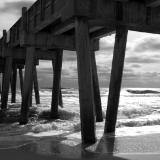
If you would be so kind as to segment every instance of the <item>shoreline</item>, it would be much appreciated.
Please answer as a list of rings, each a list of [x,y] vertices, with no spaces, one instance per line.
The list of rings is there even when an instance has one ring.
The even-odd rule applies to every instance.
[[[14,159],[18,160],[24,156],[29,156],[30,158],[34,157],[34,160],[41,160],[42,157],[49,160],[54,159],[82,159],[100,159],[107,158],[119,160],[139,160],[141,156],[141,158],[147,160],[151,160],[145,157],[149,157],[153,160],[159,160],[158,157],[160,158],[160,133],[154,134],[150,134],[135,136],[130,136],[116,137],[112,135],[104,136],[99,139],[96,144],[86,147],[85,148],[81,146],[81,139],[79,138],[80,132],[72,134],[54,135],[50,133],[50,135],[42,137],[38,136],[36,137],[29,134],[5,137],[6,138],[0,137],[0,155],[3,155],[3,160],[7,160]],[[10,153],[11,157],[6,153]]]

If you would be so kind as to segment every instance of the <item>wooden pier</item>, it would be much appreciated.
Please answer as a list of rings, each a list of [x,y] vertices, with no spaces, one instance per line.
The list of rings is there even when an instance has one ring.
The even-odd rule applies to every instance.
[[[0,70],[3,75],[2,91],[1,98],[1,109],[5,110],[7,107],[9,84],[11,79],[12,93],[12,102],[15,102],[16,85],[17,67],[19,70],[22,94],[22,100],[20,124],[26,124],[28,121],[28,113],[31,102],[31,94],[34,81],[34,87],[36,95],[36,99],[37,103],[40,103],[38,88],[38,84],[35,66],[39,64],[39,60],[48,60],[52,61],[54,73],[53,76],[54,77],[52,93],[51,114],[51,118],[59,118],[58,105],[60,102],[61,93],[60,88],[61,84],[61,74],[63,54],[63,50],[77,51],[78,80],[79,84],[79,93],[80,111],[81,125],[82,143],[86,144],[95,143],[96,139],[95,130],[95,121],[99,122],[103,121],[98,78],[95,57],[95,51],[99,50],[99,38],[115,33],[116,33],[112,67],[110,82],[109,90],[108,103],[106,115],[106,120],[104,133],[114,132],[116,123],[117,116],[123,69],[127,39],[128,30],[160,34],[160,0],[38,0],[28,9],[24,7],[22,10],[22,17],[12,26],[7,33],[4,29],[3,36],[0,40]],[[25,66],[25,72],[24,79],[23,81],[22,70]]]

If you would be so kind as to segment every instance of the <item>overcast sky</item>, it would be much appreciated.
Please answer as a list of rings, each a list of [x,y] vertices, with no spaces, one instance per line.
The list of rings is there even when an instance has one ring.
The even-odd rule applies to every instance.
[[[147,88],[156,87],[160,87],[160,35],[148,34],[147,33],[129,32],[127,46],[125,63],[123,79],[123,87],[143,87]],[[98,70],[99,80],[102,87],[108,87],[109,85],[111,65],[112,61],[115,34],[101,39],[100,44],[100,51],[96,52],[96,58]],[[29,0],[31,1],[25,0],[0,0],[0,23],[1,21],[0,30],[0,37],[2,34],[2,29],[9,29],[16,21],[21,14],[21,7],[25,6],[29,7],[35,0]],[[62,77],[62,87],[75,87],[77,84],[77,79],[76,56],[75,52],[65,51],[64,52],[63,64]],[[52,81],[52,70],[50,62],[40,62],[40,66],[38,68],[38,72],[39,80],[42,86],[51,87]]]

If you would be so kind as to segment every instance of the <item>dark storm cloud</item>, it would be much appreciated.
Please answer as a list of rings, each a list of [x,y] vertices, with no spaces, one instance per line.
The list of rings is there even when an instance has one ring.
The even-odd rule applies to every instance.
[[[107,44],[103,42],[101,42],[102,44],[100,46],[100,50],[103,51],[101,50],[105,51],[112,52],[114,48],[115,47],[111,44],[107,43]]]
[[[155,77],[159,77],[160,75],[160,73],[156,72],[145,72],[144,77],[148,78],[152,78],[151,79]]]
[[[143,39],[143,41],[139,42],[136,46],[135,44],[134,50],[135,52],[139,52],[152,51],[159,51],[160,53],[160,40],[159,42],[160,39],[156,37],[154,38],[150,38],[146,37],[148,38]]]
[[[77,61],[77,59],[76,52],[70,51],[64,51],[63,57],[63,61],[68,61],[72,62]]]
[[[73,79],[77,78],[77,71],[73,69],[70,68],[69,70],[67,69],[63,69],[62,72],[62,78],[70,78],[68,79],[72,78],[70,79],[75,78]]]
[[[148,80],[146,81],[151,80],[154,78],[159,78],[160,77],[160,73],[154,72],[146,72],[142,73],[128,72],[124,72],[123,77],[124,80],[139,80],[137,79],[141,80],[139,79],[144,80]]]
[[[140,56],[136,57],[138,56],[136,56],[134,57],[127,57],[125,60],[126,62],[131,63],[144,63],[142,64],[147,63],[149,64],[150,63],[159,63],[160,61],[160,59],[159,59],[152,57],[147,57],[149,58]]]
[[[134,71],[131,67],[125,66],[123,71],[126,73],[133,73]]]
[[[134,72],[124,72],[123,74],[123,78],[124,80],[137,79],[138,78],[138,74],[137,76]]]
[[[39,72],[37,73],[46,74],[53,74],[53,69],[51,68],[40,68],[36,70]]]
[[[134,64],[130,66],[133,68],[141,68],[141,65],[137,64]]]
[[[4,2],[4,6],[2,7],[0,7],[0,13],[4,13],[2,12],[8,13],[12,13],[17,14],[21,13],[21,8],[24,7],[28,7],[32,5],[33,3],[33,1],[28,1],[24,0],[26,1],[20,1],[8,2]]]

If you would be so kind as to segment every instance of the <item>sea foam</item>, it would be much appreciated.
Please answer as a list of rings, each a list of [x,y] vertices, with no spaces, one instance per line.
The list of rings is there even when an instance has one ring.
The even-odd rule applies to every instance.
[[[122,134],[126,135],[127,131],[132,130],[136,133],[143,133],[140,128],[148,127],[152,130],[153,127],[157,128],[157,132],[160,132],[159,128],[160,124],[160,108],[159,104],[160,100],[160,93],[158,93],[160,89],[147,89],[151,93],[144,94],[145,89],[136,89],[131,90],[135,90],[138,94],[132,93],[127,91],[129,89],[122,89],[121,94],[118,113],[118,118],[116,127],[118,131]],[[40,90],[41,101],[41,105],[33,105],[37,109],[35,113],[33,109],[32,115],[35,116],[37,112],[38,117],[32,119],[32,124],[29,128],[24,127],[24,131],[31,127],[30,131],[35,132],[33,133],[38,133],[46,131],[67,132],[79,132],[81,127],[80,122],[80,118],[79,97],[78,90],[74,89],[62,89],[64,108],[59,110],[60,114],[60,119],[56,120],[56,121],[47,119],[49,118],[52,91],[48,89],[48,90]],[[102,88],[101,91],[101,95],[103,114],[105,119],[106,108],[107,110],[108,89]],[[20,108],[21,96],[19,91],[16,98],[18,103],[14,104],[9,104],[9,108],[14,114],[19,111],[14,111],[19,108]],[[5,127],[0,129],[0,131],[10,131],[19,126],[18,125]],[[95,124],[97,128],[102,131],[104,130],[104,122]],[[34,94],[33,95],[33,103],[35,103]],[[38,119],[40,119],[36,123],[33,121]],[[140,92],[143,94],[139,94]]]

